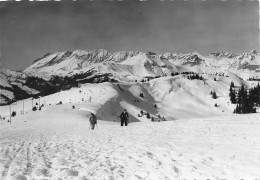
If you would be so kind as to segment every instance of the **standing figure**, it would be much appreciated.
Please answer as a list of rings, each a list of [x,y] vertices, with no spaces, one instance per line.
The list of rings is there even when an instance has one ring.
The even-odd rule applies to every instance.
[[[125,108],[124,110],[121,114],[120,116],[121,122],[121,126],[123,126],[125,124],[126,127],[128,123],[128,118],[129,116]]]
[[[90,122],[90,126],[93,131],[95,127],[95,126],[97,123],[97,119],[94,113],[91,113],[89,120]]]

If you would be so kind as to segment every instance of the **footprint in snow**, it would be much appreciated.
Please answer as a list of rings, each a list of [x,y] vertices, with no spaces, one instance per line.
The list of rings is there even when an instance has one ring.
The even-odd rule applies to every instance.
[[[67,169],[63,169],[62,171],[62,175],[65,177],[72,176],[78,176],[79,172],[75,170]]]
[[[18,180],[27,180],[26,176],[20,175],[17,176],[13,179]]]
[[[179,173],[179,169],[178,168],[174,166],[174,169],[175,173],[179,174],[177,173]]]
[[[49,170],[44,168],[45,169],[35,169],[33,173],[34,174],[36,175],[34,176],[38,176],[43,177],[41,176],[48,177],[49,175]]]

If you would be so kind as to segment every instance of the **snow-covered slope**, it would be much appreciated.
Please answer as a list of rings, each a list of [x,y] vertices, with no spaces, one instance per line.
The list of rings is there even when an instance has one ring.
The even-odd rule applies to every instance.
[[[213,75],[203,74],[203,80],[196,80],[198,79],[191,80],[187,78],[187,75],[180,75],[172,77],[164,77],[156,79],[151,80],[147,83],[143,83],[143,86],[147,89],[149,94],[153,97],[158,106],[160,113],[164,115],[168,119],[176,119],[189,118],[222,115],[232,114],[235,107],[235,105],[230,103],[229,92],[230,83],[234,82],[235,86],[240,87],[242,84],[247,87],[252,87],[256,86],[256,82],[250,82],[242,80],[240,77],[234,74],[228,77],[222,76],[218,76],[216,81],[213,80],[217,77]],[[209,92],[215,91],[218,97],[217,99],[213,99]],[[217,104],[217,107],[214,106]]]
[[[172,77],[165,77],[159,78],[143,83],[134,82],[128,83],[114,83],[84,84],[80,85],[80,87],[75,87],[71,89],[59,92],[33,100],[30,98],[26,100],[16,102],[11,105],[13,111],[20,113],[23,108],[23,104],[24,102],[25,111],[31,111],[32,107],[38,104],[46,106],[52,106],[57,104],[61,101],[63,105],[66,104],[75,105],[77,108],[82,107],[86,104],[95,104],[96,108],[95,111],[101,119],[105,119],[111,121],[118,121],[120,112],[125,108],[128,109],[132,122],[141,121],[152,121],[144,116],[139,118],[140,111],[149,112],[151,117],[157,118],[159,116],[164,117],[168,120],[199,117],[220,116],[232,114],[235,107],[235,105],[230,103],[229,94],[229,87],[232,80],[237,87],[243,84],[248,87],[257,85],[253,82],[251,83],[241,80],[238,76],[228,77],[221,76],[215,81],[213,80],[215,76],[211,75],[203,75],[203,80],[191,80],[187,79],[187,75],[180,75]],[[9,115],[9,106],[0,106],[1,116],[8,117]],[[218,98],[213,100],[210,92],[216,91]],[[144,97],[140,97],[142,93]],[[216,103],[218,107],[214,107]],[[3,112],[8,114],[1,113]]]
[[[77,104],[68,104],[44,106],[41,111],[33,112],[27,108],[25,115],[18,114],[12,120],[12,124],[0,120],[0,179],[6,180],[13,179],[68,179],[72,180],[81,179],[114,179],[118,180],[135,179],[145,179],[150,180],[169,179],[257,179],[260,175],[260,158],[259,154],[260,148],[260,118],[258,114],[246,115],[237,115],[206,118],[187,119],[165,122],[148,122],[130,123],[128,127],[120,127],[118,122],[109,121],[110,109],[102,108],[103,104],[107,100],[113,101],[113,96],[119,92],[109,84],[104,84],[99,87],[90,86],[88,90],[97,90],[95,99],[100,97],[100,104],[93,102],[79,104],[80,96],[75,96]],[[98,113],[98,128],[94,131],[89,130],[89,113],[101,109],[102,113]],[[69,93],[62,92],[40,101],[55,101],[65,98]],[[129,87],[137,95],[142,88],[133,86]],[[70,91],[74,96],[78,90]],[[84,88],[81,88],[83,94],[87,94]],[[2,112],[9,111],[2,109],[5,107],[0,107]],[[72,105],[76,105],[76,109],[71,109]],[[126,107],[128,105],[122,102],[122,106]],[[128,85],[123,86],[124,91]]]
[[[48,79],[50,75],[55,75],[66,76],[71,73],[70,72],[84,69],[91,65],[106,62],[120,62],[128,58],[136,55],[140,53],[141,52],[123,52],[125,51],[118,52],[111,54],[106,51],[106,50],[101,49],[99,50],[90,51],[76,50],[72,52],[68,51],[64,52],[56,52],[52,54],[47,54],[43,57],[36,60],[30,67],[26,68],[24,72],[30,75],[39,76],[41,76]]]
[[[24,73],[13,71],[0,67],[0,105],[6,104],[15,100],[20,99],[21,99],[23,95],[25,97],[29,94],[34,94],[38,93],[38,91],[34,89],[30,88],[25,85],[24,85],[26,77],[27,77]]]

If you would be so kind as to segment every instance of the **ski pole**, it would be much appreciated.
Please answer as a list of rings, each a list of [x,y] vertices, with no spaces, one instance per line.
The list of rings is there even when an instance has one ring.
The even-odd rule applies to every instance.
[[[97,129],[98,129],[97,123],[96,125]]]

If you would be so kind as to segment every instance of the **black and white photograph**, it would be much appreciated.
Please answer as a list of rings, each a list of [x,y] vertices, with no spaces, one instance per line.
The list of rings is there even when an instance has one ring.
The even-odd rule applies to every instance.
[[[259,44],[260,28],[260,6],[258,0],[64,0],[36,1],[32,0],[0,1],[0,180],[260,180],[260,55]]]

